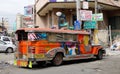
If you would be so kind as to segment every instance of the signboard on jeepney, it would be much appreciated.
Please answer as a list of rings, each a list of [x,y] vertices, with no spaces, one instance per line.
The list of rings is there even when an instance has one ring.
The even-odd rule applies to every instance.
[[[93,14],[92,17],[92,21],[103,21],[103,13],[99,13],[97,14]]]
[[[80,10],[80,16],[81,20],[85,21],[89,21],[92,20],[92,11],[88,10]]]

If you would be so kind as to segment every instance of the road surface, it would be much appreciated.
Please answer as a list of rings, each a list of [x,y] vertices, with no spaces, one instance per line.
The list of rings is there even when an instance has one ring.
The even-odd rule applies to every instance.
[[[49,65],[43,67],[36,65],[34,65],[32,69],[26,68],[21,68],[11,65],[7,63],[6,64],[7,60],[10,64],[12,60],[13,62],[14,57],[13,59],[14,55],[13,57],[14,54],[7,54],[7,55],[3,53],[0,53],[0,60],[3,62],[0,62],[0,74],[120,74],[120,55],[105,56],[103,60],[99,60],[91,59],[84,60],[74,61],[64,62],[61,66],[57,66],[57,67],[50,64],[47,64]]]

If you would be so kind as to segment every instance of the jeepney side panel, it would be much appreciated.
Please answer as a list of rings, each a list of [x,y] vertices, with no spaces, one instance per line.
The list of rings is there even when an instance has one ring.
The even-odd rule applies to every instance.
[[[92,46],[91,53],[95,55],[97,55],[99,50],[102,50],[102,47],[100,46]]]
[[[35,57],[36,59],[46,58],[46,60],[48,59],[52,59],[58,51],[59,52],[60,52],[64,54],[65,52],[65,50],[59,46],[61,46],[62,45],[58,42],[49,42],[46,40],[41,40],[31,43],[32,46],[35,46]],[[38,56],[41,54],[45,55],[43,56],[45,57]],[[45,59],[44,59],[44,60],[45,60]]]
[[[89,42],[89,35],[79,34],[78,36],[78,40],[80,48],[80,53],[83,54],[90,54],[91,52],[91,46]],[[89,46],[88,50],[84,47],[86,46]],[[87,38],[87,39],[86,40],[86,38]]]

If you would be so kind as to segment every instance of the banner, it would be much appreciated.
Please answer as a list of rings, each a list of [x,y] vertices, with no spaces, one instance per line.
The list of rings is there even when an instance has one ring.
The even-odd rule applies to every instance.
[[[88,10],[80,10],[80,16],[81,20],[86,21],[91,21],[92,19],[92,11]]]
[[[92,17],[92,21],[103,21],[103,13],[99,13],[97,14],[93,14]]]

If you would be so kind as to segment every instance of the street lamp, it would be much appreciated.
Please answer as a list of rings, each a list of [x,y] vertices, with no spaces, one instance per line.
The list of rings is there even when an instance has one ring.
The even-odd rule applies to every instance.
[[[62,12],[56,12],[56,14],[58,17],[58,27],[60,30],[60,23],[59,25],[60,19],[61,14],[62,16]]]

